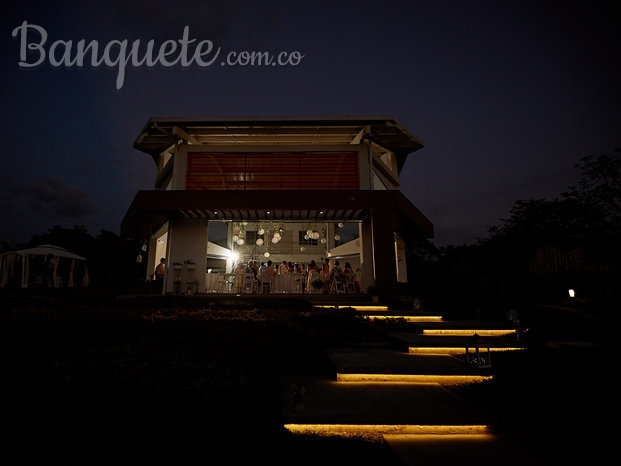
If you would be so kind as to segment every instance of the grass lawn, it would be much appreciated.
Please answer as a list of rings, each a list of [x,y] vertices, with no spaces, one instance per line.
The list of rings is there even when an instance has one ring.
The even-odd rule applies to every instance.
[[[5,443],[25,462],[58,459],[86,464],[132,459],[141,463],[163,460],[168,463],[185,464],[203,459],[209,464],[245,464],[265,458],[272,464],[311,463],[342,460],[390,464],[394,459],[386,446],[351,440],[322,440],[291,437],[281,429],[279,376],[284,375],[333,375],[334,370],[322,347],[367,343],[384,336],[346,312],[314,311],[304,301],[280,300],[253,302],[245,300],[192,297],[150,297],[119,299],[104,293],[91,292],[79,294],[6,294],[1,295],[0,336],[3,358],[4,422],[12,427]]]

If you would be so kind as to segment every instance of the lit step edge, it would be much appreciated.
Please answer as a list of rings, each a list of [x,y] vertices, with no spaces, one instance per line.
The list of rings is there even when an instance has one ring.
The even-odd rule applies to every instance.
[[[337,308],[335,309],[344,308],[351,308],[357,311],[388,311],[388,306],[374,305],[350,305],[335,304],[331,305],[314,305],[315,308]]]
[[[408,347],[408,352],[414,354],[433,354],[437,355],[444,354],[456,355],[461,354],[466,354],[466,347]],[[489,352],[496,352],[519,351],[523,351],[526,349],[519,347],[489,347]],[[488,347],[479,347],[480,352],[487,353]],[[469,346],[469,352],[474,353],[475,349]]]
[[[514,329],[423,329],[423,335],[435,335],[458,336],[473,336],[476,334],[480,336],[502,336],[514,334],[517,331]]]
[[[466,434],[470,435],[481,434],[488,434],[492,433],[492,428],[488,425],[420,425],[398,424],[285,424],[284,428],[290,432],[296,434],[308,434],[341,435],[354,435],[373,434],[377,435],[398,434],[428,434],[443,435]]]
[[[463,385],[482,382],[488,380],[492,380],[494,376],[488,375],[444,375],[422,374],[371,374],[337,373],[337,382],[377,383],[382,382],[407,383],[435,383],[443,385]]]
[[[384,315],[370,315],[362,317],[367,318],[372,321],[375,320],[385,320],[390,319],[399,320],[403,320],[407,322],[439,322],[443,320],[442,316],[435,316],[431,315],[427,316],[414,316]]]

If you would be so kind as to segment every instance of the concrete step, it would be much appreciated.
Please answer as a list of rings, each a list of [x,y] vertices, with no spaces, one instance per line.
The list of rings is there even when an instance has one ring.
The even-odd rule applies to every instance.
[[[378,320],[385,320],[389,319],[394,320],[402,320],[408,322],[418,323],[439,322],[443,321],[443,316],[441,314],[437,314],[421,311],[393,310],[388,309],[387,311],[382,311],[358,310],[357,315],[363,318],[371,321]]]
[[[443,320],[441,321],[434,321],[422,323],[419,326],[424,334],[460,335],[474,335],[474,333],[487,336],[496,335],[511,334],[515,333],[515,329],[509,324],[505,322],[497,321],[465,320]]]
[[[379,435],[387,433],[441,432],[446,433],[479,433],[488,431],[495,420],[490,414],[471,404],[439,384],[418,383],[343,383],[320,377],[281,377],[282,411],[285,427],[292,432],[301,433],[322,433],[334,435],[346,434]],[[304,387],[302,409],[296,409],[293,384]]]
[[[475,340],[472,336],[464,335],[427,335],[410,332],[391,332],[391,335],[399,345],[403,345],[409,353],[426,354],[449,354],[454,355],[465,354],[465,347],[474,348],[475,344]],[[519,344],[515,335],[503,335],[499,336],[479,336],[476,340],[480,349],[489,347],[491,352],[524,350],[523,346]]]
[[[420,355],[401,352],[393,349],[333,349],[326,351],[336,367],[337,381],[348,382],[410,382],[437,383],[445,385],[457,385],[487,380],[492,377],[489,371],[483,371],[467,365],[464,360],[450,355]]]
[[[479,434],[432,435],[392,434],[383,437],[404,466],[426,466],[437,465],[468,466],[472,465],[483,466],[495,466],[500,464],[506,466],[569,464],[559,460],[558,450],[540,448],[530,439],[523,436],[504,434],[483,433]]]

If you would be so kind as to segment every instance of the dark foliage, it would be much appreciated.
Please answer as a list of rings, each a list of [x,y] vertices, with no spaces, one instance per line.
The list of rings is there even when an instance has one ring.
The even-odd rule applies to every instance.
[[[578,186],[571,186],[557,198],[518,200],[512,206],[508,217],[502,219],[500,224],[489,228],[487,237],[472,245],[437,247],[427,241],[410,242],[409,257],[413,293],[429,297],[447,309],[455,309],[456,305],[467,312],[503,312],[520,302],[536,300],[559,300],[567,298],[567,288],[576,288],[581,297],[594,301],[614,300],[613,284],[620,281],[621,244],[621,149],[616,149],[612,155],[604,154],[584,157],[574,166],[582,172]]]
[[[48,244],[62,247],[87,259],[89,274],[89,286],[96,287],[136,287],[145,273],[145,262],[137,263],[136,258],[141,252],[141,244],[134,240],[122,238],[113,232],[102,229],[96,236],[90,235],[84,226],[75,226],[71,228],[65,228],[58,225],[52,228],[46,233],[33,235],[27,243],[18,247],[28,248]]]

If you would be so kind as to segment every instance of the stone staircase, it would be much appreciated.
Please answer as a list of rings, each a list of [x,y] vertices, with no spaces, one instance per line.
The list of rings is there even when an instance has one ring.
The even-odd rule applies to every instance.
[[[427,313],[421,310],[395,310],[379,305],[348,305],[340,303],[332,306],[324,303],[321,307],[354,308],[358,318],[385,327],[392,344],[388,347],[330,348],[326,350],[335,367],[335,377],[288,377],[282,379],[282,407],[286,429],[293,433],[360,437],[388,442],[406,464],[414,450],[428,447],[427,442],[438,440],[462,448],[465,442],[470,445],[466,450],[476,452],[478,448],[490,448],[490,442],[497,446],[501,440],[494,432],[494,417],[455,393],[452,387],[491,380],[494,376],[493,354],[499,351],[519,351],[523,349],[514,330],[499,322],[467,321],[445,321],[442,315]]]

